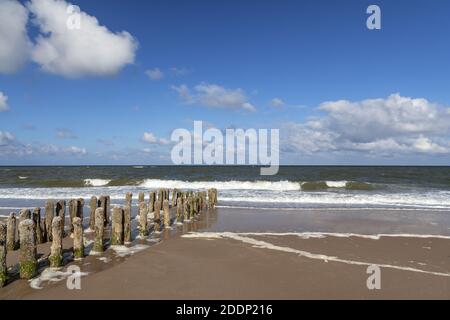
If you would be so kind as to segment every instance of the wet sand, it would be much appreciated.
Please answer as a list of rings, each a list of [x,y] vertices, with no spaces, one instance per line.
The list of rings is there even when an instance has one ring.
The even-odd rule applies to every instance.
[[[446,237],[381,236],[377,237],[307,234],[303,233],[312,222],[304,217],[305,229],[291,224],[282,228],[270,223],[281,219],[260,212],[218,208],[199,216],[197,221],[178,226],[153,236],[148,240],[136,240],[127,247],[142,249],[126,255],[120,255],[109,248],[103,257],[89,256],[81,261],[67,263],[78,264],[83,272],[90,273],[81,278],[81,290],[68,290],[65,279],[54,283],[42,282],[42,290],[32,289],[29,282],[24,280],[13,280],[7,287],[0,289],[0,299],[267,299],[450,299],[450,239]],[[372,264],[381,265],[381,290],[371,290],[367,289],[367,267]],[[417,226],[407,226],[405,230],[388,222],[380,222],[370,226],[371,233],[386,233],[386,229],[392,229],[398,233],[406,233],[411,227],[414,231]],[[325,232],[347,232],[357,229],[351,222],[344,228],[345,219],[336,227],[327,226],[318,220]],[[17,261],[17,251],[8,255],[8,265],[13,266]],[[49,245],[40,245],[38,252],[45,256]],[[238,229],[232,224],[227,224],[227,220],[236,221],[241,218]],[[71,248],[71,238],[65,238],[65,248]],[[249,217],[260,217],[251,225]]]

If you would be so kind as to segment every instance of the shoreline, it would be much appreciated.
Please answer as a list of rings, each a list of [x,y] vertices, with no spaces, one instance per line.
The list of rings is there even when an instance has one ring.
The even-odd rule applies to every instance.
[[[230,218],[235,219],[261,212],[244,213],[228,209],[219,208],[203,212],[193,222],[175,225],[159,234],[152,234],[149,239],[136,239],[126,248],[110,248],[101,256],[88,256],[81,261],[73,261],[63,267],[62,272],[70,265],[77,264],[86,275],[81,278],[81,290],[67,290],[65,278],[55,283],[42,282],[43,289],[32,289],[28,281],[16,280],[0,290],[0,299],[207,299],[261,299],[265,300],[294,299],[450,299],[450,258],[448,251],[450,240],[447,236],[381,235],[329,234],[323,233],[267,231],[261,232],[229,231],[234,225],[227,225],[228,231],[221,231]],[[381,290],[368,290],[366,284],[368,276],[367,265],[348,263],[342,261],[358,262],[381,265]],[[65,237],[64,248],[70,248],[72,239]],[[39,246],[38,253],[45,254],[47,244]],[[307,255],[320,255],[319,260]]]

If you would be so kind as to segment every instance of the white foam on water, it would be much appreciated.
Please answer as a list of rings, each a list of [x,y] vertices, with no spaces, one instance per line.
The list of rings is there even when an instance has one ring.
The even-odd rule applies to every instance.
[[[248,190],[268,190],[289,191],[287,190],[297,191],[301,189],[299,183],[287,181],[193,181],[171,180],[147,179],[139,186],[147,188],[157,189],[163,186],[171,189],[175,188],[180,189],[203,189],[216,188],[219,190],[239,190],[243,189]]]
[[[348,182],[349,181],[326,181],[327,186],[331,188],[345,188]]]
[[[112,260],[107,257],[100,257],[98,258],[97,259],[105,263],[108,263]]]
[[[70,276],[74,275],[74,273],[69,271],[63,271],[62,272],[60,268],[45,268],[38,277],[29,280],[31,288],[36,289],[38,290],[43,289],[42,284],[43,282],[47,282],[52,283],[61,281],[69,277]],[[85,272],[81,272],[77,274],[81,275],[79,276],[85,276],[89,274]]]
[[[450,273],[428,271],[416,268],[385,264],[372,263],[360,261],[343,259],[333,256],[313,253],[288,247],[280,246],[264,241],[258,240],[244,236],[238,233],[226,232],[218,233],[220,232],[201,232],[199,233],[190,233],[181,236],[185,238],[214,239],[230,239],[249,244],[256,248],[266,249],[296,254],[303,257],[315,260],[320,260],[324,262],[335,262],[347,264],[349,265],[368,266],[376,265],[381,268],[385,268],[397,270],[428,274],[437,276],[450,277]],[[422,235],[417,235],[420,237],[426,237]],[[437,236],[428,236],[432,238]],[[275,236],[275,233],[271,234]],[[407,236],[406,234],[401,236]]]
[[[26,176],[19,176],[17,177],[21,180],[25,180],[29,178]]]
[[[84,182],[86,186],[91,186],[95,187],[104,186],[110,183],[111,181],[112,180],[104,179],[85,179]]]
[[[120,245],[116,246],[112,246],[110,247],[115,253],[118,257],[122,257],[122,258],[127,256],[132,255],[136,253],[146,249],[150,246],[139,244],[136,245],[131,247],[122,246]]]

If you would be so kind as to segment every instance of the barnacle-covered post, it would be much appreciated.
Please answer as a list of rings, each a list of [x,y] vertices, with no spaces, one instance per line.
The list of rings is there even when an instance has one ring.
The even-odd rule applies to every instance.
[[[20,278],[25,279],[31,279],[36,275],[37,271],[36,247],[35,238],[35,229],[34,224],[32,219],[26,219],[21,221],[19,225],[20,244],[19,265]]]
[[[62,228],[62,216],[58,216],[53,218],[52,225],[52,236],[53,238],[51,248],[51,253],[49,257],[50,267],[56,268],[61,267],[63,262],[62,249],[62,241],[63,237]]]
[[[73,219],[73,223],[74,233],[73,242],[74,258],[76,259],[80,259],[84,257],[84,246],[83,231],[82,220],[80,217],[76,217]]]
[[[112,210],[112,220],[111,241],[111,245],[123,245],[124,243],[124,230],[123,225],[124,217],[122,208],[118,206],[114,206]]]
[[[16,241],[16,220],[15,213],[10,213],[10,215],[7,220],[7,231],[6,248],[8,251],[12,251],[16,249],[18,245]]]
[[[143,202],[139,204],[139,216],[140,232],[140,236],[144,237],[147,236],[148,236],[148,224],[147,220],[148,208],[147,204],[144,202]]]
[[[99,252],[100,253],[104,251],[104,238],[103,240],[104,234],[104,209],[102,208],[97,208],[95,214],[95,236],[93,248],[92,250],[95,252]]]
[[[7,265],[6,261],[7,255],[7,225],[1,222],[0,223],[0,288],[5,286],[7,281]]]

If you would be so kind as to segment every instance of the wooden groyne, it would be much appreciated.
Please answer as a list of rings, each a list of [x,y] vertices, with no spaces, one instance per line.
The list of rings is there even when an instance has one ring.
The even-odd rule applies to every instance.
[[[19,250],[19,273],[21,279],[31,279],[38,274],[37,246],[47,242],[51,243],[50,254],[45,258],[49,267],[58,268],[63,266],[65,262],[63,258],[63,238],[70,235],[73,239],[73,248],[65,248],[73,250],[73,259],[83,259],[85,255],[85,240],[84,233],[88,230],[95,233],[91,254],[101,254],[105,251],[108,244],[113,246],[126,244],[132,242],[132,201],[133,197],[132,193],[126,193],[123,205],[116,205],[111,208],[109,195],[92,196],[89,200],[89,209],[88,221],[84,221],[85,199],[54,200],[50,199],[46,201],[42,213],[41,208],[27,209],[20,210],[19,214],[11,213],[5,223],[0,222],[0,288],[8,284],[7,253],[12,251]],[[140,238],[149,236],[151,232],[160,232],[164,228],[170,228],[175,223],[188,223],[196,218],[202,211],[214,209],[217,203],[218,189],[212,189],[198,192],[166,189],[162,188],[148,193],[148,202],[143,191],[138,194],[137,213],[137,230]],[[68,213],[68,224],[66,228],[66,206]],[[153,222],[153,229],[150,229],[149,220]],[[111,239],[105,239],[109,235]],[[39,261],[43,260],[42,256]]]

